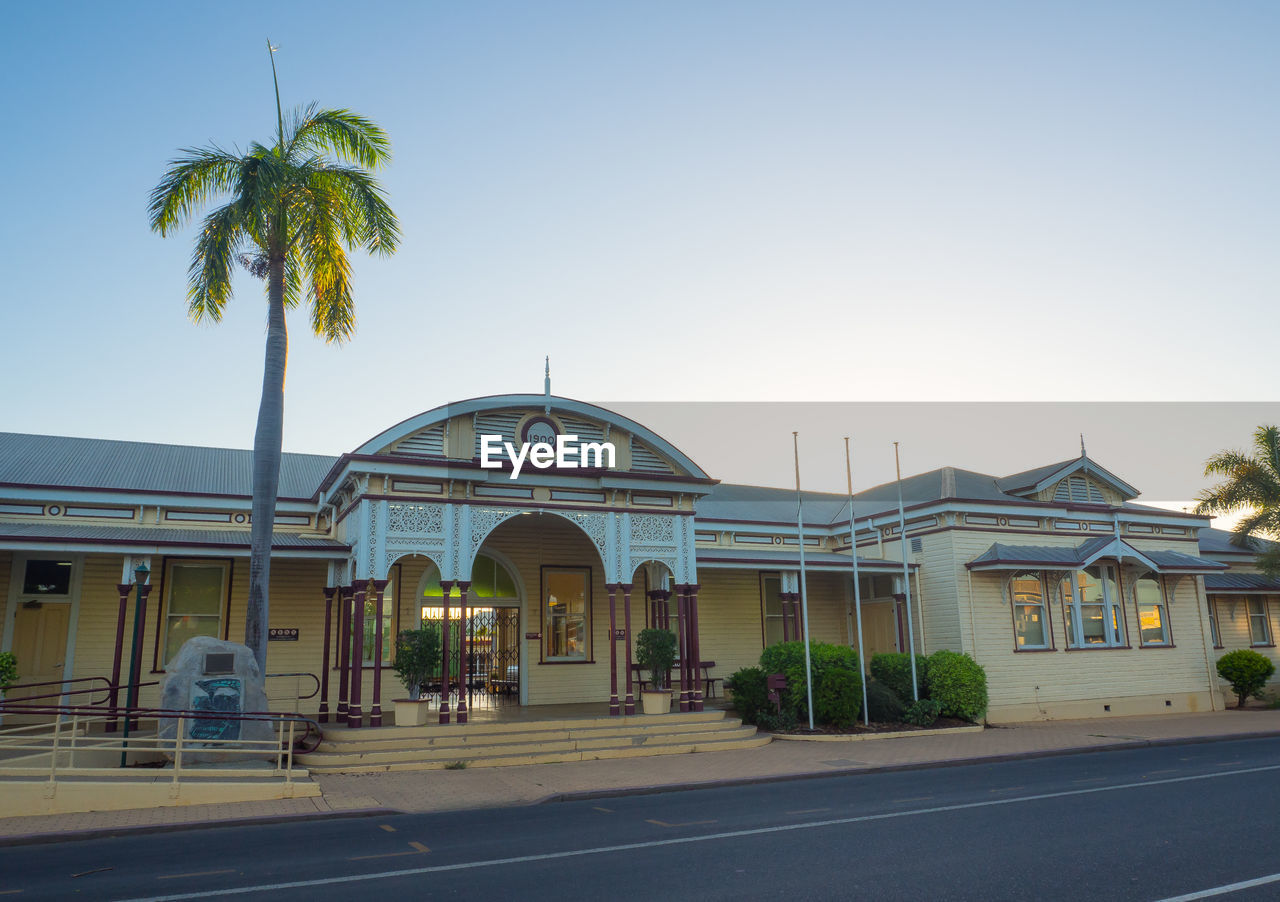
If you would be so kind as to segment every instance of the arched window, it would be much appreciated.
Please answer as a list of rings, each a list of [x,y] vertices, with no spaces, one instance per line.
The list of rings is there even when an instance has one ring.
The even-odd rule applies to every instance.
[[[1061,502],[1082,503],[1094,503],[1101,504],[1105,503],[1105,498],[1099,489],[1086,476],[1077,474],[1068,477],[1059,482],[1055,489],[1053,500]]]
[[[1156,574],[1149,572],[1139,577],[1135,582],[1135,595],[1139,624],[1140,642],[1142,646],[1159,646],[1171,644],[1166,602],[1159,578]]]
[[[1021,649],[1042,649],[1051,647],[1050,632],[1048,625],[1047,609],[1042,577],[1039,572],[1023,571],[1014,574],[1010,582],[1010,591],[1014,623],[1016,648]]]
[[[495,606],[519,605],[520,597],[514,578],[504,565],[488,555],[480,554],[476,558],[472,568],[471,585],[468,592],[468,606]],[[432,563],[423,575],[421,582],[422,619],[441,619],[443,614],[441,578],[439,569]],[[451,607],[456,607],[458,592],[456,583],[451,590]]]

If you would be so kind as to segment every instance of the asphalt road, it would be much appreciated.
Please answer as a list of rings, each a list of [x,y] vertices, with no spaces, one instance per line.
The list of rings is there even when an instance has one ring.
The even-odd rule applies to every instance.
[[[0,898],[27,899],[377,899],[469,898],[478,900],[843,898],[934,900],[1159,900],[1249,881],[1264,881],[1220,895],[1228,900],[1280,899],[1280,851],[1276,823],[1280,791],[1280,738],[1108,752],[981,765],[826,778],[441,814],[394,815],[182,830],[0,848]],[[832,745],[832,759],[851,754],[850,746]]]

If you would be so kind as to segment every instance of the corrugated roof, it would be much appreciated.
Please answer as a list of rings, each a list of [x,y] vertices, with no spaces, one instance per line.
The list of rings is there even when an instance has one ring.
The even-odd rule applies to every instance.
[[[1095,537],[1076,546],[1036,546],[996,543],[965,565],[971,569],[1000,569],[1022,566],[1032,567],[1061,565],[1075,568],[1083,565],[1117,540],[1113,537]],[[1121,541],[1122,548],[1111,550],[1113,554],[1129,556],[1130,552],[1154,564],[1162,572],[1203,572],[1224,569],[1227,565],[1175,551],[1138,549],[1126,542]]]
[[[12,433],[0,433],[0,484],[50,486],[219,495],[250,496],[252,492],[252,451],[244,450]],[[279,497],[283,499],[310,499],[337,458],[320,455],[284,453],[281,462]]]
[[[1270,579],[1262,574],[1229,572],[1206,575],[1205,582],[1206,590],[1212,592],[1280,592],[1280,581]]]
[[[1235,544],[1233,532],[1214,528],[1202,528],[1198,534],[1199,549],[1202,553],[1219,554],[1252,555],[1265,550],[1275,543],[1259,537],[1251,537],[1250,542],[1250,547]]]
[[[771,548],[749,549],[697,548],[696,559],[699,564],[723,563],[762,564],[784,568],[799,568],[799,552],[795,547],[785,548]],[[849,555],[833,552],[827,552],[805,549],[805,565],[828,570],[835,568],[852,572],[852,560]],[[859,557],[859,566],[869,571],[891,569],[901,572],[901,561],[870,559]]]
[[[27,542],[46,541],[92,544],[109,544],[135,547],[172,546],[238,548],[249,549],[251,533],[247,530],[209,530],[159,527],[119,526],[100,524],[0,523],[0,540]],[[330,539],[278,532],[273,534],[272,548],[282,550],[330,550],[344,554],[350,547]]]

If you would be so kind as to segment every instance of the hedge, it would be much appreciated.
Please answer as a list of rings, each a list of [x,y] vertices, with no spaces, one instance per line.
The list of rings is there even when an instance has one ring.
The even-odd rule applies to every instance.
[[[1238,649],[1222,656],[1217,663],[1217,673],[1230,683],[1233,691],[1238,697],[1238,707],[1243,708],[1249,696],[1263,698],[1262,690],[1275,671],[1275,665],[1265,656],[1250,649]]]
[[[872,656],[870,663],[870,672],[873,678],[893,691],[905,704],[914,700],[911,670],[911,658],[905,653],[881,653]],[[920,698],[929,697],[928,678],[928,659],[922,655],[915,655]]]
[[[767,675],[761,667],[746,667],[735,672],[726,681],[725,686],[732,694],[730,703],[732,708],[746,724],[759,724],[763,714],[772,712],[773,708],[767,697]]]
[[[883,723],[894,723],[902,720],[906,707],[902,699],[889,687],[873,679],[868,681],[867,688],[868,716],[871,721]]]
[[[850,724],[861,712],[861,669],[856,651],[844,645],[810,642],[809,646],[812,673],[814,680],[814,723],[832,723],[849,717]],[[808,708],[805,678],[804,642],[795,641],[775,644],[761,653],[760,666],[765,674],[781,673],[787,678],[787,687],[782,700],[783,712],[801,723],[808,723]],[[850,675],[848,680],[837,678],[824,682],[824,676],[832,670],[845,671]],[[852,716],[847,715],[852,704]]]
[[[976,721],[985,714],[988,706],[988,695],[985,671],[970,655],[947,650],[939,650],[928,658],[929,697],[938,703],[940,715]]]

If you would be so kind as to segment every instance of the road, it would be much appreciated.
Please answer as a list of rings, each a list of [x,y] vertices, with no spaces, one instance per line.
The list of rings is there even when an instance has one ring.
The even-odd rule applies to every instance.
[[[1106,752],[978,765],[835,777],[441,814],[388,815],[171,831],[0,848],[0,899],[265,899],[470,898],[483,900],[660,899],[1160,900],[1248,881],[1262,882],[1212,897],[1234,900],[1280,899],[1280,851],[1275,822],[1280,793],[1280,738]],[[851,754],[852,746],[832,745],[832,759]]]

